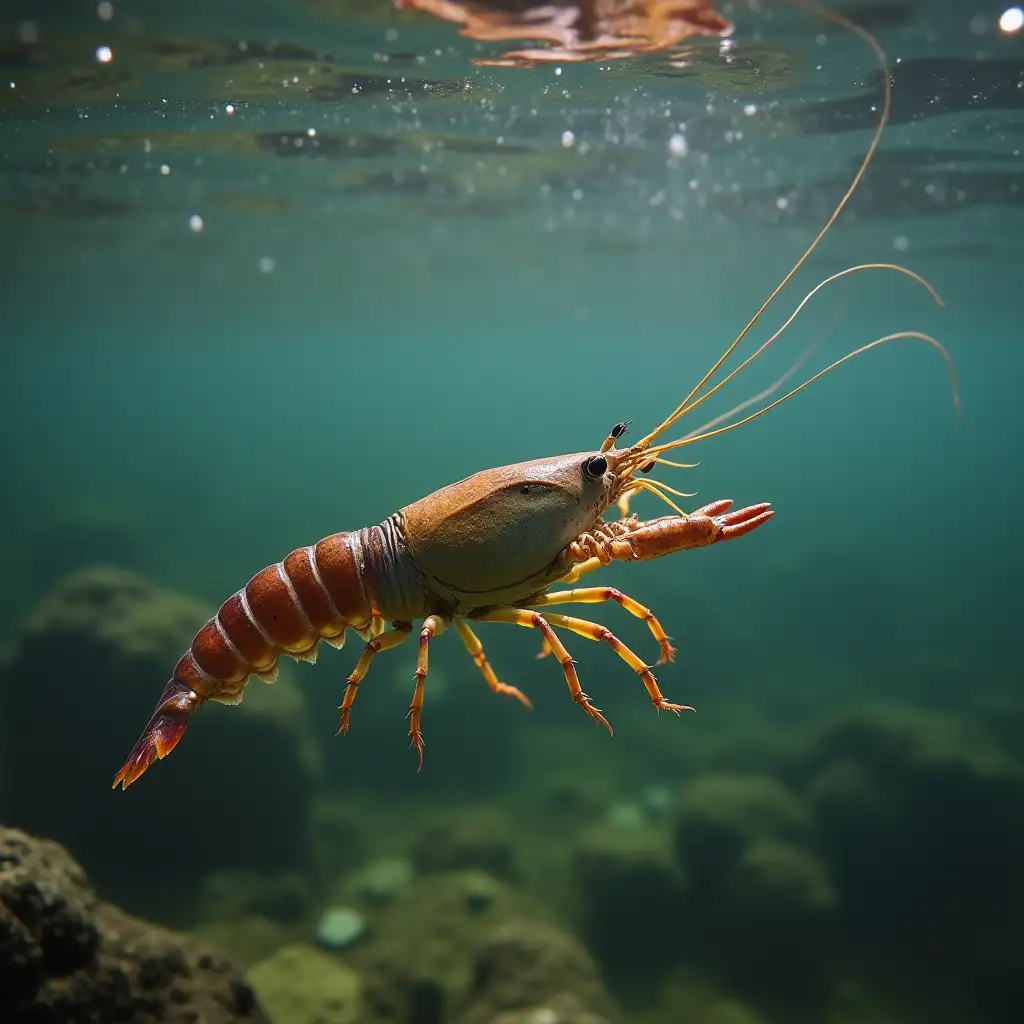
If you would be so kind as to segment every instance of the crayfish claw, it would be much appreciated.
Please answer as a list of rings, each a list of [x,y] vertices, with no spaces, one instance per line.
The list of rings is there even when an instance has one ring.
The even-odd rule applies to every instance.
[[[760,503],[728,514],[715,516],[715,524],[721,528],[720,540],[732,539],[747,534],[769,520],[775,514],[768,503]]]

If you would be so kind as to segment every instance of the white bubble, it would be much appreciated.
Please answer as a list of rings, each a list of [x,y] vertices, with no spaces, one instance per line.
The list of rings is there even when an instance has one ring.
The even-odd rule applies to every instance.
[[[160,174],[164,176],[168,176],[171,172],[171,168],[166,164],[160,165]]]
[[[776,205],[779,210],[783,210],[789,207],[789,200],[786,196],[781,196],[776,199]]]
[[[97,15],[101,21],[109,21],[113,18],[114,12],[113,4],[107,0],[101,0],[97,7]]]
[[[236,109],[234,105],[229,102],[225,107],[225,111],[229,116],[234,114]]]
[[[203,231],[204,223],[202,217],[197,214],[190,215],[189,222],[188,222],[190,230],[196,233]]]
[[[308,137],[312,138],[316,136],[316,129],[313,127],[308,128],[306,133]]]
[[[583,189],[577,188],[573,190],[572,195],[573,200],[578,202],[583,199],[584,194]]]
[[[264,256],[259,259],[258,264],[258,268],[261,273],[268,274],[274,271],[276,266],[275,261],[271,256]]]
[[[561,140],[561,145],[565,148],[571,148],[575,143],[575,136],[573,132],[569,130],[567,130],[562,133]]]
[[[685,136],[679,133],[671,135],[668,144],[669,152],[674,156],[680,157],[685,156],[688,150],[688,146]]]
[[[110,63],[113,58],[113,54],[111,48],[105,45],[101,45],[96,49],[95,54],[96,60],[101,63]]]
[[[893,246],[896,251],[905,252],[909,247],[909,241],[907,237],[903,235],[894,237],[893,242]]]
[[[1014,34],[1020,31],[1024,24],[1024,11],[1019,7],[1012,7],[1005,10],[999,18],[999,30],[1005,34]]]
[[[757,110],[757,104],[749,103],[744,106],[743,111],[746,116],[752,116],[756,114]]]

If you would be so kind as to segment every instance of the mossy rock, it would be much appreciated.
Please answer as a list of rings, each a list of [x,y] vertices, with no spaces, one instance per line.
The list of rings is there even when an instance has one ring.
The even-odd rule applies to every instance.
[[[575,853],[572,873],[577,885],[583,936],[608,968],[621,972],[671,960],[679,950],[683,933],[680,923],[684,918],[686,885],[682,869],[674,862],[669,837],[654,829],[624,830],[602,826],[590,830],[581,839]],[[641,933],[646,937],[641,944],[635,938]]]
[[[0,667],[0,760],[7,762],[0,775],[16,773],[20,782],[7,795],[7,811],[12,824],[55,838],[72,848],[100,887],[133,910],[183,925],[191,923],[191,909],[199,882],[210,871],[229,866],[281,872],[307,861],[309,807],[320,766],[301,690],[287,682],[287,668],[276,686],[252,683],[241,706],[227,707],[209,701],[192,716],[188,732],[170,759],[156,763],[127,793],[110,792],[112,777],[143,728],[177,660],[213,612],[205,604],[159,586],[134,573],[112,568],[86,569],[63,580],[22,625]]]
[[[727,871],[736,864],[748,844],[755,840],[767,839],[801,844],[809,839],[811,832],[811,817],[800,800],[779,782],[764,775],[715,774],[700,777],[686,787],[680,796],[675,823],[675,849],[694,886],[703,889],[717,886]]]
[[[360,981],[357,974],[331,957],[303,944],[295,944],[281,948],[271,956],[251,967],[247,973],[247,979],[273,1024],[356,1024],[361,1018],[361,1002]]]

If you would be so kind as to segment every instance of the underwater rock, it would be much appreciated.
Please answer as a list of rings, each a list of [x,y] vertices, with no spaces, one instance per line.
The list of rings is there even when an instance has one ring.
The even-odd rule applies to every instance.
[[[571,994],[562,994],[539,1005],[523,1010],[514,1010],[501,1013],[488,1024],[608,1024],[607,1019],[592,1013],[583,1006],[577,997]]]
[[[655,784],[646,788],[642,793],[640,798],[641,806],[652,818],[661,819],[671,811],[675,802],[674,795],[668,787],[660,784]]]
[[[58,844],[0,826],[0,1019],[7,1024],[98,1024],[116,1021],[146,1024],[189,1024],[200,1019],[206,1024],[269,1024],[248,985],[227,961],[162,928],[134,918],[98,899],[80,865]]]
[[[328,797],[314,798],[310,813],[310,857],[318,878],[326,883],[352,871],[355,865],[360,864],[365,855],[364,830],[365,824],[353,809]]]
[[[291,943],[308,941],[309,921],[292,924],[287,924],[257,915],[250,915],[244,917],[208,920],[190,929],[188,933],[197,943],[220,950],[242,969],[246,969],[270,956],[277,950]]]
[[[458,1024],[494,1024],[496,1020],[553,1024],[595,1024],[614,1015],[614,1005],[604,986],[594,961],[579,941],[569,934],[548,926],[514,920],[494,930],[479,947],[474,958],[472,983],[466,995],[468,1006],[454,1018]]]
[[[382,858],[371,862],[346,879],[345,888],[375,905],[382,905],[388,903],[406,891],[412,883],[415,876],[414,866],[411,861],[404,858]]]
[[[1024,855],[1024,768],[1005,753],[988,731],[952,716],[889,705],[872,705],[848,710],[825,723],[813,734],[801,768],[829,867],[842,896],[842,927],[891,966],[893,958],[914,960],[945,984],[970,993],[993,1019],[1014,1019],[1024,994],[1024,982],[1019,969],[1019,950],[1024,939],[1016,897]]]
[[[758,839],[772,839],[800,843],[808,837],[811,827],[810,816],[799,800],[780,783],[766,776],[733,774],[710,774],[698,778],[684,789],[680,797],[675,826],[675,846],[677,855],[696,887],[704,891],[718,886],[726,873],[736,864],[749,842]]]
[[[363,980],[365,1024],[423,1024],[450,1019],[444,1014],[463,999],[473,979],[473,956],[490,931],[512,920],[527,918],[544,921],[549,917],[546,908],[496,878],[482,876],[478,870],[428,874],[416,880],[404,895],[386,906],[372,920],[373,930],[366,940],[344,954],[344,961],[358,970]],[[482,906],[478,893],[485,879],[489,889],[489,898]]]
[[[247,979],[274,1024],[356,1024],[360,1019],[360,981],[357,974],[334,959],[309,946],[297,944],[284,947],[251,968],[247,974]]]
[[[759,838],[747,846],[725,880],[717,908],[716,929],[720,962],[727,966],[732,975],[763,990],[786,991],[805,999],[813,992],[819,976],[819,968],[833,953],[830,930],[840,901],[824,867],[810,852],[787,843]]]
[[[367,925],[363,915],[353,907],[339,906],[328,908],[321,917],[316,928],[316,939],[320,945],[329,949],[344,949],[352,945],[366,934]]]
[[[476,868],[489,872],[499,877],[509,878],[514,876],[514,855],[508,822],[500,813],[487,809],[476,809],[441,815],[421,832],[414,843],[412,856],[417,869],[424,873]]]
[[[624,831],[635,831],[643,828],[646,823],[642,808],[637,803],[623,802],[615,804],[609,808],[606,817],[606,824],[612,828]]]
[[[16,772],[20,783],[8,795],[6,812],[11,823],[68,844],[101,888],[127,907],[183,924],[201,877],[228,865],[283,872],[306,857],[308,808],[317,772],[301,691],[286,684],[248,686],[245,703],[230,709],[209,701],[194,717],[182,746],[127,794],[109,790],[114,773],[145,723],[174,664],[210,613],[204,605],[126,571],[97,567],[67,577],[21,626],[0,669],[0,775]]]
[[[560,774],[547,772],[536,782],[535,809],[534,813],[557,824],[562,828],[568,825],[584,823],[600,817],[603,808],[600,796],[594,792],[594,784],[590,778],[581,779],[576,773]]]
[[[90,566],[102,565],[136,569],[143,565],[146,541],[143,525],[130,510],[120,505],[108,503],[82,503],[55,510],[39,524],[36,531],[26,538],[24,549],[32,577],[42,588],[49,588],[72,572]]]
[[[581,896],[583,934],[589,946],[607,967],[627,971],[636,966],[650,967],[670,961],[679,950],[685,891],[683,872],[674,864],[668,837],[649,829],[625,831],[605,826],[591,831],[584,836],[575,854],[573,871]],[[639,934],[644,936],[643,942],[636,941]]]
[[[755,925],[760,926],[766,937],[785,928],[788,943],[793,940],[794,925],[798,919],[816,920],[834,910],[838,903],[836,892],[822,867],[810,853],[795,846],[770,840],[756,840],[745,849],[729,878],[726,888],[728,912],[742,922],[745,931],[752,930]]]
[[[303,875],[295,871],[279,874],[247,869],[231,868],[210,873],[203,879],[199,915],[203,920],[234,919],[247,916],[258,916],[284,923],[295,923],[307,915],[311,901],[310,885]]]

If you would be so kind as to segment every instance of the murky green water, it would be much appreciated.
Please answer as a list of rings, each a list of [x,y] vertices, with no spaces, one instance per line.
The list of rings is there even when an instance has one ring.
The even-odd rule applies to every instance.
[[[8,756],[0,758],[0,819],[65,842],[108,897],[141,914],[198,930],[249,967],[289,942],[310,942],[325,907],[353,904],[370,924],[369,938],[332,956],[360,971],[368,993],[359,1021],[494,1023],[516,1005],[474,1010],[466,977],[489,913],[552,921],[587,944],[618,1007],[580,997],[593,1013],[625,1021],[1015,1021],[1020,998],[1024,761],[1018,622],[1022,548],[1017,536],[1020,346],[1022,36],[998,30],[1001,8],[964,3],[856,4],[847,13],[875,31],[892,64],[893,124],[850,207],[728,365],[755,351],[820,279],[858,262],[900,262],[929,279],[946,306],[906,277],[875,270],[838,281],[819,294],[773,347],[676,429],[681,435],[765,390],[805,355],[791,386],[855,347],[894,331],[927,331],[949,348],[959,379],[963,415],[956,415],[942,358],[920,341],[898,341],[845,365],[754,424],[682,450],[695,469],[658,469],[688,511],[717,498],[773,503],[775,519],[738,542],[594,574],[655,610],[680,652],[657,676],[667,698],[696,706],[696,716],[656,715],[635,675],[605,647],[567,635],[585,689],[617,728],[613,742],[578,710],[535,633],[485,623],[478,629],[499,677],[529,693],[534,712],[489,692],[452,630],[433,644],[424,718],[425,769],[418,775],[403,721],[412,691],[413,645],[379,656],[360,692],[349,736],[335,739],[338,702],[361,645],[357,637],[236,708],[204,708],[179,749],[123,796],[107,789],[176,660],[205,615],[263,566],[327,534],[372,524],[433,489],[484,467],[597,447],[617,420],[640,437],[685,397],[802,253],[852,178],[878,117],[879,73],[865,44],[798,9],[720,5],[737,26],[729,41],[705,38],[673,68],[663,50],[631,60],[505,68],[473,64],[512,45],[476,41],[426,14],[316,0],[301,4],[13,4],[0,23],[1,461],[4,483],[0,633],[13,645],[0,684]],[[368,863],[411,856],[421,888],[379,906],[352,879]],[[452,923],[442,895],[464,867],[487,871],[484,923]],[[657,653],[645,626],[613,604],[564,609],[604,623],[646,659]],[[66,577],[94,565],[130,570],[134,576]],[[642,518],[669,511],[648,494],[632,504]],[[533,1023],[590,1019],[557,1010]],[[422,982],[445,998],[403,996]]]

